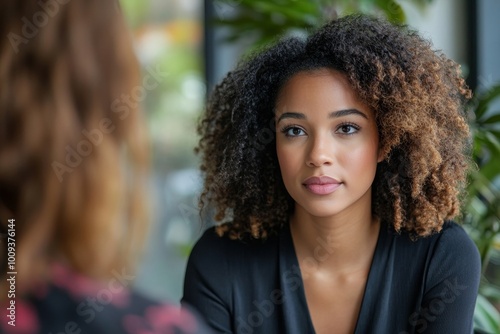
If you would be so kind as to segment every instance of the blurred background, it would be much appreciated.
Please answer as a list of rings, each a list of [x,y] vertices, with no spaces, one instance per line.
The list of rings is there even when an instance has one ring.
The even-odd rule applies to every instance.
[[[476,326],[490,333],[500,333],[500,194],[500,22],[500,0],[271,0],[120,0],[133,32],[136,51],[144,73],[162,73],[155,88],[149,89],[142,103],[147,116],[153,150],[153,170],[150,183],[150,193],[153,223],[145,254],[138,272],[136,287],[151,297],[179,301],[182,294],[182,283],[188,254],[193,244],[210,221],[203,228],[198,215],[197,200],[201,187],[201,180],[196,156],[193,151],[197,141],[196,122],[203,109],[207,94],[238,61],[240,57],[282,35],[304,35],[329,19],[355,12],[363,12],[386,17],[394,22],[408,24],[433,42],[434,47],[462,65],[463,73],[475,95],[469,106],[473,137],[474,157],[479,169],[471,174],[467,197],[464,201],[464,215],[459,218],[479,248],[483,265],[483,278],[475,316]]]

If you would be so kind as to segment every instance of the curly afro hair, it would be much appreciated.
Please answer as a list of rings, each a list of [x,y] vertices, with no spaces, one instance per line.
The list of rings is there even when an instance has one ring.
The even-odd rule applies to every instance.
[[[264,238],[280,229],[288,220],[295,204],[284,187],[276,154],[274,114],[277,95],[280,89],[289,78],[298,72],[326,68],[337,70],[345,75],[361,99],[375,111],[383,161],[379,163],[372,189],[372,210],[374,215],[392,226],[397,232],[406,231],[414,237],[427,236],[440,230],[445,220],[459,214],[461,192],[466,183],[466,178],[470,163],[469,155],[470,135],[464,107],[471,94],[460,74],[460,67],[441,52],[432,50],[430,43],[405,26],[396,26],[379,19],[362,15],[352,15],[332,21],[315,32],[307,39],[287,38],[243,61],[216,86],[198,126],[198,132],[201,137],[196,151],[201,154],[201,169],[204,174],[204,188],[200,198],[201,210],[212,204],[215,209],[215,220],[222,224],[217,228],[220,235],[227,234],[232,238]]]

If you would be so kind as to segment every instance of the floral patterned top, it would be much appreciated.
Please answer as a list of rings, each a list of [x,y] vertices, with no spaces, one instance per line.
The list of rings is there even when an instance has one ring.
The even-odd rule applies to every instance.
[[[7,305],[2,305],[1,310],[0,333],[13,334],[33,334],[37,333],[52,334],[91,334],[107,333],[114,334],[126,334],[193,333],[200,334],[209,332],[205,326],[190,312],[173,305],[155,302],[131,290],[130,286],[134,277],[125,271],[112,271],[112,278],[105,283],[101,283],[75,273],[60,265],[55,265],[52,270],[53,278],[51,282],[37,288],[27,297],[8,300]],[[14,300],[15,309],[12,313],[11,300]]]

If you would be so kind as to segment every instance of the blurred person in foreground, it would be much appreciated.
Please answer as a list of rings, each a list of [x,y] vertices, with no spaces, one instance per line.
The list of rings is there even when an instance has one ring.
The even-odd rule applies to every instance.
[[[0,333],[199,333],[206,332],[193,315],[172,305],[152,301],[130,290],[134,277],[133,266],[145,235],[147,202],[141,185],[145,184],[149,157],[148,146],[138,102],[130,98],[141,90],[139,69],[125,22],[118,2],[114,0],[51,0],[47,1],[7,0],[0,3],[0,159],[0,230],[1,236]]]

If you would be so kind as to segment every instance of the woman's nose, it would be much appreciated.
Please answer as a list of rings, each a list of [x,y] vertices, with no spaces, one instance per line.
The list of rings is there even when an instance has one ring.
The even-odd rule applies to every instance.
[[[326,136],[317,136],[312,139],[308,148],[308,152],[306,160],[306,165],[310,167],[319,167],[325,165],[331,165],[333,161],[333,146],[331,142],[327,140]]]

